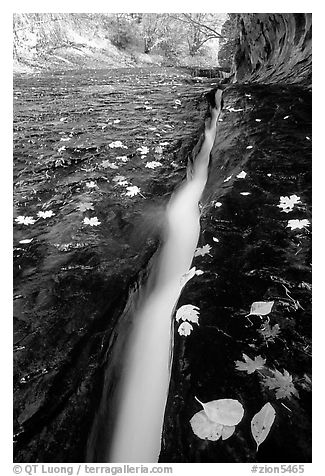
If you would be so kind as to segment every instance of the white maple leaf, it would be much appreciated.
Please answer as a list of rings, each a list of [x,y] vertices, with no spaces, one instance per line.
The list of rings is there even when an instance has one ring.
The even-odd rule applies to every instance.
[[[155,153],[160,154],[164,153],[163,152],[163,148],[161,146],[157,146],[155,149]]]
[[[149,168],[153,169],[157,167],[162,166],[162,164],[160,162],[156,161],[152,161],[147,163],[146,163],[145,167],[148,168]]]
[[[291,212],[293,209],[295,204],[301,203],[300,199],[301,198],[296,195],[291,195],[290,197],[286,196],[281,196],[280,199],[280,203],[276,206],[283,209],[280,211],[287,213]]]
[[[273,326],[272,327],[269,323],[265,323],[265,325],[257,331],[267,340],[274,341],[274,337],[276,337],[280,332],[280,327],[277,323]]]
[[[245,371],[249,374],[253,373],[254,372],[263,368],[265,363],[266,363],[266,360],[261,357],[260,355],[254,358],[254,360],[253,360],[245,354],[243,352],[243,357],[244,361],[235,361],[236,367],[236,369],[241,371]]]
[[[79,211],[84,212],[88,210],[94,210],[93,204],[90,202],[83,202],[85,203],[81,203],[78,207]]]
[[[238,178],[242,178],[243,180],[246,176],[248,174],[244,171],[241,172],[235,176]]]
[[[145,155],[148,154],[149,150],[150,150],[149,148],[145,146],[142,146],[136,150],[139,151],[141,155]]]
[[[14,220],[19,224],[30,225],[35,223],[36,220],[32,217],[30,216],[19,216]]]
[[[106,160],[102,162],[101,165],[104,168],[118,169],[118,166],[114,163],[113,163],[108,160]]]
[[[87,182],[86,185],[86,187],[91,188],[97,188],[97,184],[93,181],[89,182]]]
[[[49,218],[53,216],[54,216],[54,212],[51,210],[50,210],[43,212],[44,211],[39,211],[37,214],[37,216],[44,219]]]
[[[200,309],[196,306],[194,306],[190,304],[181,306],[178,310],[177,310],[175,318],[178,323],[179,320],[186,321],[187,321],[198,324],[199,314]]]
[[[210,254],[211,246],[208,244],[207,244],[200,248],[199,246],[195,251],[194,253],[194,257],[201,256],[203,256],[207,254]]]
[[[187,336],[190,335],[193,329],[193,326],[188,322],[182,322],[178,328],[178,331],[179,335],[183,336]]]
[[[126,187],[127,190],[126,195],[132,197],[140,193],[140,188],[136,186],[130,186]]]
[[[294,220],[289,220],[287,226],[291,228],[291,230],[297,229],[301,229],[306,227],[309,226],[310,223],[308,219],[304,219],[300,220],[296,219]]]
[[[86,216],[83,221],[84,224],[92,226],[97,226],[101,224],[101,222],[99,222],[97,217],[87,218]]]
[[[272,377],[266,377],[263,383],[267,388],[275,390],[276,396],[277,399],[288,398],[295,394],[298,398],[298,392],[294,386],[292,382],[292,376],[284,369],[283,375],[280,371],[276,370],[273,372],[274,376]]]
[[[111,148],[123,148],[127,149],[128,147],[124,145],[123,144],[121,141],[115,141],[109,144],[110,149]]]

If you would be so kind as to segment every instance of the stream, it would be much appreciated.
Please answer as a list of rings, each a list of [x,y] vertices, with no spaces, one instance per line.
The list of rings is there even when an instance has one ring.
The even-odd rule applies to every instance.
[[[311,305],[310,226],[292,231],[287,226],[289,219],[311,220],[310,154],[311,146],[310,92],[293,86],[231,85],[225,94],[225,106],[209,169],[209,177],[200,202],[200,229],[174,217],[179,228],[169,251],[166,236],[166,210],[186,189],[179,186],[185,179],[188,160],[201,134],[206,105],[202,97],[217,80],[191,77],[183,71],[151,68],[52,73],[15,77],[14,90],[14,393],[14,449],[16,462],[136,461],[134,452],[128,456],[113,446],[112,435],[139,455],[139,461],[194,462],[310,461],[310,321]],[[225,442],[199,440],[188,423],[198,407],[195,397],[205,402],[219,398],[236,398],[244,404],[245,416],[235,435]],[[278,400],[256,375],[246,375],[234,370],[234,362],[244,354],[265,356],[270,367],[289,370],[300,398]],[[250,419],[269,400],[278,412],[274,429],[257,454],[250,433]],[[186,303],[200,308],[200,323],[189,336],[179,336],[170,317],[180,294],[178,307]],[[275,300],[270,323],[279,325],[281,334],[272,340],[262,337],[260,317],[245,318],[253,301]],[[137,362],[155,377],[144,381],[144,388],[126,391],[130,399],[121,399],[118,388],[127,389],[125,367],[136,383],[140,379],[133,363]],[[175,273],[175,282],[168,269],[157,272],[158,256],[165,251],[173,266],[176,249],[191,257]],[[209,254],[195,257],[192,265],[203,271],[183,286],[174,285],[191,265],[194,249],[209,244]],[[302,202],[288,215],[277,207],[281,196],[298,195]],[[123,432],[135,412],[141,438]],[[147,353],[127,349],[130,335],[146,345]],[[154,373],[159,357],[163,362],[163,376]],[[157,327],[151,325],[152,316],[161,327],[158,340]],[[124,420],[115,419],[124,404]],[[160,397],[155,401],[150,398],[152,387]],[[153,425],[149,432],[145,431],[143,420]],[[174,338],[172,367],[170,338]],[[186,252],[184,234],[189,240]],[[245,171],[245,178],[236,177]],[[157,302],[158,288],[162,294]]]

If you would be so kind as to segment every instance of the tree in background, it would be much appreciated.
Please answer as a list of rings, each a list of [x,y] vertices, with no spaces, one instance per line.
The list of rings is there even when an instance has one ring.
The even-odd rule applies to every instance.
[[[238,46],[239,41],[238,14],[229,14],[228,18],[222,27],[221,33],[223,37],[220,40],[220,49],[218,54],[218,58],[220,66],[226,68],[231,68],[234,56]]]

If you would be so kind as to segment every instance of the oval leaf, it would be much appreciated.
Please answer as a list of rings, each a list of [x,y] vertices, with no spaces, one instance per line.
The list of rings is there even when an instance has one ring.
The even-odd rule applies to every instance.
[[[259,302],[256,302],[252,303],[249,315],[257,315],[262,316],[267,315],[271,312],[274,302],[275,301],[268,301],[264,302],[263,301]]]
[[[222,440],[225,440],[231,437],[233,434],[235,430],[235,426],[223,426],[223,428],[221,434]]]
[[[265,440],[269,433],[271,427],[274,421],[276,412],[270,403],[268,401],[262,408],[251,420],[251,431],[254,439],[257,445],[257,450],[258,452],[259,445]]]
[[[231,426],[237,425],[242,419],[244,414],[244,408],[238,400],[230,399],[220,399],[205,403],[201,402],[195,397],[198,402],[202,405],[205,412],[210,420],[214,422],[222,425]]]
[[[202,439],[206,439],[212,441],[216,441],[221,437],[222,431],[224,427],[220,424],[211,421],[207,416],[204,410],[202,410],[194,415],[191,419],[190,422],[192,429],[196,436]]]

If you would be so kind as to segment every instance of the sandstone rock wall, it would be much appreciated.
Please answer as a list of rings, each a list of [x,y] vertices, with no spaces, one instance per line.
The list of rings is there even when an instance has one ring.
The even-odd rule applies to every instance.
[[[235,80],[240,82],[248,80],[256,82],[271,83],[300,84],[310,88],[311,83],[312,31],[312,13],[290,13],[284,14],[262,13],[260,14],[241,14],[239,18],[240,38],[239,46],[234,59],[234,68]]]

